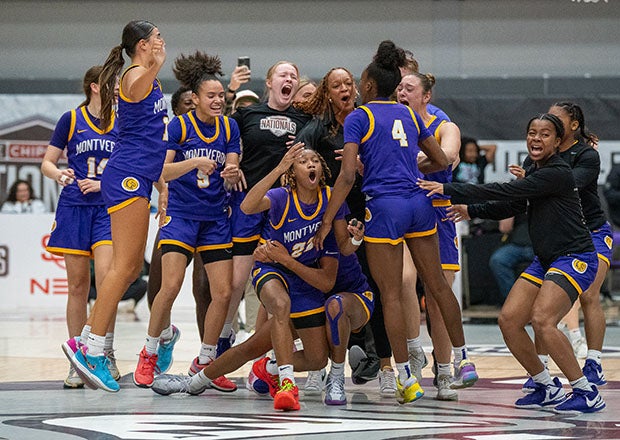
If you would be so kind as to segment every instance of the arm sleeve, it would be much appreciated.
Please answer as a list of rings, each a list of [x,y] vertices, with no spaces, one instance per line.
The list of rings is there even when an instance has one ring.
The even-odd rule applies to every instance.
[[[456,183],[448,183],[444,184],[444,194],[449,195],[465,197],[482,201],[493,200],[502,201],[511,201],[522,199],[546,197],[563,189],[561,184],[567,181],[565,172],[555,167],[546,167],[538,170],[534,173],[529,174],[524,178],[505,183],[491,183],[474,185],[470,184]]]
[[[67,146],[71,122],[71,112],[69,111],[63,114],[60,118],[55,128],[51,139],[49,145],[56,147],[62,150]]]
[[[600,170],[600,157],[597,151],[592,148],[587,148],[579,157],[573,169],[573,174],[577,188],[582,189],[598,179],[598,177]]]
[[[526,211],[527,204],[525,200],[520,200],[518,201],[494,201],[470,205],[468,207],[468,213],[471,218],[479,218],[495,220],[501,220],[515,216]]]

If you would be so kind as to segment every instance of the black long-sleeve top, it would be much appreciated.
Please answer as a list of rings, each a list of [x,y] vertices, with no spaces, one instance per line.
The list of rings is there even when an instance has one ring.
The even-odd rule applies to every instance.
[[[604,213],[598,193],[598,177],[600,173],[600,157],[597,151],[583,142],[579,141],[566,150],[559,154],[571,167],[580,198],[583,212],[587,227],[591,231],[598,229],[607,221]],[[524,167],[532,165],[531,159],[528,156],[524,162]]]
[[[456,195],[473,198],[487,202],[469,206],[468,211],[470,217],[501,219],[511,217],[522,212],[528,212],[528,228],[534,251],[545,269],[560,256],[594,251],[592,240],[584,219],[574,178],[570,167],[559,155],[554,154],[540,168],[533,164],[527,168],[525,178],[505,183],[492,183],[477,185],[453,183],[444,184],[444,193],[448,195]]]

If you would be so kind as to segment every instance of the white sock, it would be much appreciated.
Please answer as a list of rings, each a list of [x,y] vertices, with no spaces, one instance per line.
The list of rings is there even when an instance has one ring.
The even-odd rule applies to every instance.
[[[105,340],[105,336],[96,335],[91,332],[88,337],[87,342],[88,354],[92,356],[102,356],[104,351]]]
[[[538,383],[546,385],[552,385],[553,381],[550,375],[550,373],[548,369],[544,368],[541,372],[531,377],[535,383]]]
[[[587,355],[587,359],[593,360],[594,361],[598,364],[600,365],[601,363],[602,352],[597,350],[589,349],[588,348]]]
[[[548,369],[549,354],[538,354],[538,356],[540,360],[544,366],[545,369]]]
[[[467,349],[465,345],[464,346],[458,347],[453,347],[454,361],[454,365],[459,366],[460,362],[464,359],[468,359],[467,353]]]
[[[88,340],[88,337],[91,331],[91,326],[89,325],[84,325],[84,326],[81,333],[80,338],[83,344],[84,343]]]
[[[405,381],[411,377],[412,377],[411,369],[410,365],[408,361],[407,361],[403,363],[396,363],[396,368],[398,372],[398,375],[401,385],[404,385]]]
[[[449,376],[452,374],[451,367],[450,363],[442,364],[444,363],[437,363],[437,376],[441,376],[446,375],[444,376]]]
[[[420,337],[418,337],[411,339],[407,339],[407,347],[409,352],[420,351],[424,350],[423,349],[421,343]]]
[[[157,353],[157,350],[159,342],[159,336],[151,336],[147,334],[146,339],[145,348],[147,353],[152,355]]]
[[[345,364],[344,362],[340,363],[337,363],[332,361],[331,365],[330,374],[334,377],[342,377],[344,376],[345,368]]]
[[[173,335],[173,332],[172,325],[170,325],[162,331],[159,337],[163,342],[166,342],[172,339]]]
[[[580,330],[578,327],[577,329],[571,330],[568,333],[571,343],[581,339],[582,335]]]
[[[227,339],[230,335],[232,331],[232,322],[226,322],[224,325],[220,334],[220,338],[225,338]]]
[[[200,386],[210,385],[212,381],[211,379],[206,376],[206,375],[203,368],[198,374],[193,377],[191,381],[193,385],[196,385],[196,388],[200,388]]]
[[[266,362],[266,371],[270,374],[274,375],[278,375],[279,373],[278,366],[276,360],[272,359]]]
[[[109,351],[113,349],[114,335],[113,331],[108,333],[107,332],[105,336],[104,351]]]
[[[573,388],[574,389],[576,388],[584,390],[589,392],[593,390],[585,376],[581,376],[580,378],[574,381],[571,381],[570,384]]]
[[[293,365],[287,364],[289,365],[286,365],[278,366],[278,373],[280,381],[280,383],[282,383],[284,379],[288,379],[293,383],[291,384],[295,385],[294,372]]]
[[[216,358],[216,345],[209,345],[202,342],[199,357],[199,363],[202,365],[208,364]]]

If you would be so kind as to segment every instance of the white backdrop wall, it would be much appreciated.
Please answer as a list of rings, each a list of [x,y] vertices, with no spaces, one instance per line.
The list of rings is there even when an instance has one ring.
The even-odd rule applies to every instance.
[[[587,1],[567,0],[381,0],[295,0],[119,1],[105,0],[95,1],[5,0],[0,2],[0,79],[49,78],[80,78],[87,67],[102,62],[112,47],[120,43],[122,27],[131,19],[142,18],[156,22],[167,42],[168,61],[162,72],[162,78],[172,78],[171,62],[179,53],[199,49],[220,54],[227,73],[233,68],[238,55],[249,55],[257,77],[264,77],[267,68],[278,59],[289,59],[299,64],[302,74],[321,78],[329,68],[338,65],[349,67],[357,76],[369,62],[379,42],[384,39],[392,39],[402,47],[413,49],[423,69],[444,77],[537,76],[545,75],[576,76],[590,75],[617,76],[620,56],[620,2],[616,0]]]

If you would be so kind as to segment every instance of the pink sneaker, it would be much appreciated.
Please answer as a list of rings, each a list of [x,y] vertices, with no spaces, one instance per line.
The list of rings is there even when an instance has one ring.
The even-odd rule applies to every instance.
[[[64,342],[61,347],[62,347],[63,351],[68,359],[71,360],[75,354],[80,348],[83,345],[81,341],[79,336],[73,337]]]

